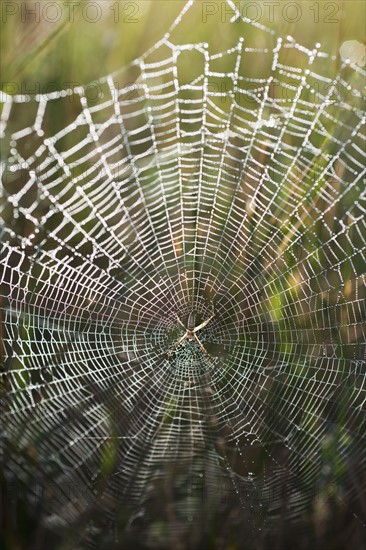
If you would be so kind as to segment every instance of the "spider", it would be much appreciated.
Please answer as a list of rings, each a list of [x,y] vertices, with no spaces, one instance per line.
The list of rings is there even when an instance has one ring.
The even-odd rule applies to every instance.
[[[205,348],[197,336],[196,333],[200,330],[207,326],[207,325],[212,319],[215,315],[214,313],[207,319],[201,323],[197,326],[195,326],[196,316],[196,311],[193,311],[189,314],[187,322],[187,326],[185,326],[177,314],[176,315],[178,322],[185,331],[186,331],[183,337],[175,344],[175,348],[179,347],[186,339],[190,340],[195,339],[197,342],[200,348],[205,354],[209,356],[209,355]]]

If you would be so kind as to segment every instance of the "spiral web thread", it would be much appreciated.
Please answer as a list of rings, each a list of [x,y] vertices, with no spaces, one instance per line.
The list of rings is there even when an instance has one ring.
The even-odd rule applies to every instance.
[[[326,497],[330,484],[334,500],[350,505],[355,516],[363,522],[356,500],[365,478],[365,406],[366,384],[365,343],[365,224],[363,70],[345,61],[333,79],[323,75],[335,58],[321,51],[319,43],[311,50],[244,18],[229,1],[240,36],[227,51],[212,54],[207,43],[175,44],[173,34],[192,5],[190,1],[163,40],[129,67],[92,85],[34,97],[2,95],[1,131],[6,155],[2,162],[2,264],[1,296],[4,352],[2,410],[4,443],[12,450],[6,464],[10,476],[35,491],[35,485],[52,482],[53,496],[46,509],[46,522],[69,525],[93,503],[112,519],[120,506],[131,505],[130,528],[139,516],[149,523],[148,505],[170,481],[169,498],[176,502],[175,528],[184,530],[203,507],[216,507],[215,484],[237,501],[248,522],[259,515],[265,527],[286,508],[286,518],[296,520],[319,494]],[[194,327],[215,315],[196,335],[205,351],[190,337],[178,344],[193,313]],[[68,102],[76,115],[57,129],[54,114]],[[107,480],[96,498],[94,489],[101,479]]]

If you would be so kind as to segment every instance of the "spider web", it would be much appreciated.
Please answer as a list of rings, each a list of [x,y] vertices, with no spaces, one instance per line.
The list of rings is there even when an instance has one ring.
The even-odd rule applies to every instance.
[[[53,533],[84,524],[80,545],[95,544],[111,525],[140,530],[150,546],[165,546],[183,536],[195,544],[194,525],[212,520],[238,504],[240,525],[260,537],[273,531],[280,517],[295,524],[331,497],[336,505],[346,507],[364,527],[365,436],[365,216],[363,96],[364,71],[346,60],[333,77],[324,76],[337,58],[321,51],[320,43],[310,50],[244,17],[228,2],[236,28],[231,49],[213,53],[208,42],[184,44],[174,39],[176,30],[193,4],[189,2],[164,38],[130,66],[87,87],[80,86],[45,95],[2,96],[2,257],[1,301],[3,321],[3,446],[7,479],[33,503],[43,502],[42,521]],[[177,345],[193,312],[196,326],[215,315],[197,334],[206,354],[194,338]],[[57,129],[53,114],[72,102],[72,116]]]

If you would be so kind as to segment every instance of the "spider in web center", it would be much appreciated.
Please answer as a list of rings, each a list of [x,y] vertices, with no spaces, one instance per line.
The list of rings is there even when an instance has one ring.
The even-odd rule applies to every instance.
[[[187,326],[186,327],[177,314],[176,315],[179,324],[185,331],[184,336],[176,343],[174,347],[177,348],[187,339],[190,340],[196,340],[201,350],[208,356],[210,356],[202,343],[196,334],[199,331],[206,327],[209,322],[214,318],[215,314],[214,311],[211,316],[200,324],[196,326],[196,311],[194,310],[189,314],[187,322]]]

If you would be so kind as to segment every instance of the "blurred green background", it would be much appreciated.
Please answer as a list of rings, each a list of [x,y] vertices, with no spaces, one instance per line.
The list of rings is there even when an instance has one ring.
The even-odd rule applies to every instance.
[[[20,2],[4,1],[1,5],[1,88],[11,93],[52,90],[68,87],[70,82],[84,84],[117,70],[142,54],[163,36],[185,5],[185,0],[155,0],[113,1],[109,0],[70,2],[42,2],[26,1]],[[366,4],[363,0],[351,1],[317,2],[312,0],[299,2],[234,2],[241,14],[256,19],[260,24],[271,27],[281,35],[291,35],[300,43],[309,48],[319,41],[326,52],[337,53],[344,40],[357,40],[364,43],[365,29]],[[203,1],[192,7],[190,16],[183,21],[177,32],[177,39],[186,43],[197,39],[210,41],[210,45],[223,49],[226,43],[233,40],[227,33],[239,32],[240,25],[227,27],[231,14],[225,1],[207,2]]]
[[[17,2],[3,1],[1,5],[1,76],[0,89],[10,94],[29,93],[44,93],[88,83],[120,69],[152,47],[167,31],[186,4],[185,0],[153,0],[120,2],[103,0],[96,1],[86,0],[68,3],[59,0],[55,2]],[[297,42],[311,49],[316,42],[321,44],[321,49],[336,56],[343,41],[356,40],[364,45],[365,33],[366,2],[362,1],[349,1],[319,2],[312,0],[308,2],[233,2],[241,13],[258,20],[259,24],[272,28],[281,36],[292,35]],[[193,6],[189,15],[174,32],[174,43],[209,42],[211,52],[222,51],[233,44],[242,33],[242,26],[229,23],[230,14],[225,1],[200,1]],[[334,76],[339,64],[339,58],[333,62],[326,62],[323,75]],[[256,28],[247,27],[248,41],[256,43]],[[58,118],[60,124],[64,124],[64,113],[60,109],[54,116]],[[279,304],[273,303],[272,310],[280,310]],[[325,451],[335,455],[331,446]],[[357,539],[356,544],[361,544],[362,533]],[[26,126],[26,118],[18,123]],[[256,69],[248,66],[248,73]]]

